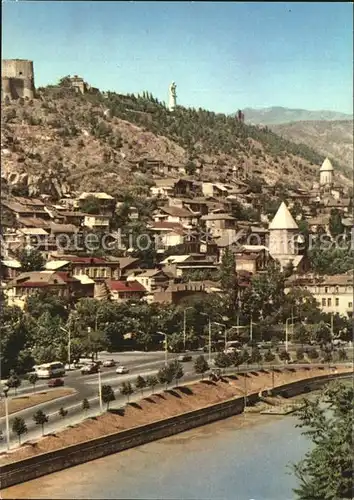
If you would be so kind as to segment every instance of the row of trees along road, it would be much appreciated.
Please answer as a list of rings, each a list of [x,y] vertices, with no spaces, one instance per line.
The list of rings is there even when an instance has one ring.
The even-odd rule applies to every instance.
[[[214,349],[224,333],[214,322],[223,322],[226,327],[228,340],[248,340],[250,335],[249,324],[253,319],[253,340],[284,340],[285,320],[293,315],[296,319],[294,330],[294,340],[305,343],[311,340],[326,342],[331,338],[330,315],[321,312],[314,298],[305,290],[294,289],[284,295],[284,282],[287,275],[274,265],[264,273],[253,278],[250,287],[241,289],[236,275],[234,257],[230,250],[223,254],[220,276],[222,292],[192,297],[183,301],[177,306],[129,302],[121,303],[91,299],[81,299],[75,304],[44,291],[28,296],[24,309],[2,305],[2,321],[0,327],[0,338],[2,377],[8,376],[11,368],[20,373],[30,371],[33,365],[55,360],[68,361],[68,338],[61,328],[71,332],[71,362],[85,355],[96,356],[100,350],[120,351],[128,349],[150,350],[162,347],[161,336],[155,333],[160,330],[167,333],[169,350],[175,352],[183,351],[183,337],[184,313],[186,316],[186,347],[192,349],[206,345],[208,341],[208,321],[212,322],[212,341]],[[333,318],[334,332],[340,332],[343,340],[351,340],[351,325],[348,319],[335,314]],[[233,327],[238,324],[245,327],[243,333],[238,335]],[[242,308],[238,301],[241,296]]]

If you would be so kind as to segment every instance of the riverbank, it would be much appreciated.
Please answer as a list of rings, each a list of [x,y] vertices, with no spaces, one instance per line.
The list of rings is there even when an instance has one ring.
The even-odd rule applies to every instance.
[[[260,430],[273,422],[281,422],[284,417],[241,414],[216,422],[173,436],[112,455],[16,485],[2,490],[1,495],[4,500],[17,499],[79,499],[120,498],[129,499],[144,498],[148,499],[187,498],[195,498],[191,493],[192,486],[185,473],[178,473],[178,467],[190,460],[188,469],[192,470],[194,454],[216,456],[211,451],[213,447],[213,440],[219,441],[225,437],[228,442],[229,435],[239,435]],[[185,494],[181,491],[176,491],[178,481],[186,486]],[[197,498],[210,498],[210,494],[201,495],[199,490]],[[207,471],[202,469],[198,471],[199,476]],[[146,492],[146,482],[150,483]],[[203,484],[209,479],[205,476]],[[183,475],[183,481],[178,480]],[[212,480],[215,484],[216,476]],[[217,456],[219,463],[221,457]],[[121,485],[126,480],[127,484]],[[116,483],[118,476],[120,480]]]
[[[322,367],[308,369],[299,369],[289,368],[272,372],[265,370],[248,373],[246,377],[241,374],[230,376],[218,382],[203,381],[165,391],[142,399],[138,402],[127,404],[124,410],[106,413],[96,418],[90,418],[79,424],[52,435],[46,436],[34,442],[26,443],[19,448],[9,453],[3,453],[0,457],[0,464],[2,465],[20,462],[27,459],[52,452],[107,436],[113,435],[117,436],[122,432],[135,429],[150,424],[205,408],[235,399],[243,399],[245,388],[248,396],[257,395],[259,391],[263,391],[272,387],[279,387],[302,380],[310,380],[317,377],[333,376],[335,374],[350,373],[347,367],[342,366],[335,370]],[[238,406],[234,413],[239,413],[243,410]],[[220,414],[220,419],[230,415],[224,415]]]

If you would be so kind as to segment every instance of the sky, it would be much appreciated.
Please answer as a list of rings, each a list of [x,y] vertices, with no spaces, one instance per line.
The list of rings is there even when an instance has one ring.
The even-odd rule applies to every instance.
[[[218,112],[229,113],[247,107],[259,108],[277,106],[315,110],[330,110],[353,114],[353,5],[348,2],[279,3],[265,2],[122,2],[19,1],[3,0],[2,9],[2,59],[29,59],[34,61],[36,87],[55,83],[63,76],[79,74],[92,86],[121,93],[139,93],[146,90],[163,101],[168,101],[168,87],[172,80],[177,83],[177,103],[187,107],[200,107]]]

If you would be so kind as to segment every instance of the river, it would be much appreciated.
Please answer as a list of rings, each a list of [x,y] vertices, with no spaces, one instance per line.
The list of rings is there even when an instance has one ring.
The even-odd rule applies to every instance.
[[[310,443],[301,434],[301,430],[295,427],[297,417],[291,416],[282,417],[246,414],[233,417],[174,436],[113,455],[16,486],[3,491],[2,498],[101,499],[150,499],[261,500],[293,500],[292,488],[296,485],[296,478],[291,474],[287,464],[299,461],[310,447]]]

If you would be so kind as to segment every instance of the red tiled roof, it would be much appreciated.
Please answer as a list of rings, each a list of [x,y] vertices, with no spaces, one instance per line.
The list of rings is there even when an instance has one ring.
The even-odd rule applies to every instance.
[[[61,259],[66,260],[74,263],[93,264],[108,264],[108,263],[105,259],[94,257],[89,257],[69,256],[66,255],[61,257],[63,258]]]
[[[61,279],[67,283],[70,282],[78,282],[79,280],[72,276],[67,272],[63,271],[57,271],[54,276],[56,275],[60,277]]]
[[[107,284],[109,288],[113,291],[124,292],[144,292],[146,291],[145,287],[138,282],[136,281],[127,281],[111,280],[107,280]]]
[[[155,222],[151,225],[151,229],[183,229],[183,227],[181,224],[172,222],[162,221],[157,221],[159,222]]]
[[[64,283],[53,283],[45,281],[38,282],[34,282],[28,281],[27,282],[17,283],[14,285],[13,286],[21,288],[24,287],[43,287],[62,286],[66,284]]]

